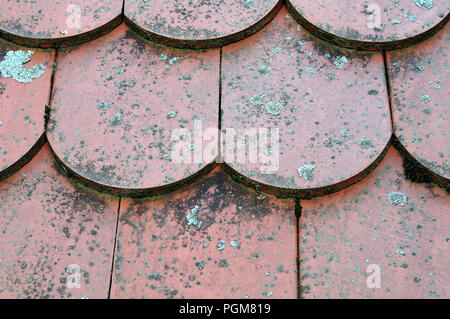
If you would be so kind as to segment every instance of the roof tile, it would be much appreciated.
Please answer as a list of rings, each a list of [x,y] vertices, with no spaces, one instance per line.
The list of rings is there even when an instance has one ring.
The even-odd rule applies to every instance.
[[[125,15],[127,23],[134,29],[151,40],[171,46],[189,48],[208,48],[217,47],[240,40],[256,32],[275,16],[282,4],[280,0],[255,0],[239,1],[235,0],[225,1],[206,1],[174,0],[170,1],[162,0],[131,0],[125,2]]]
[[[448,267],[450,256],[448,229],[450,218],[448,213],[449,197],[442,189],[433,186],[413,183],[405,179],[402,167],[402,159],[392,146],[376,170],[360,183],[338,193],[308,201],[300,201],[303,208],[300,223],[301,292],[303,298],[444,298],[450,297]],[[379,273],[380,282],[376,280]]]
[[[218,168],[206,177],[194,184],[189,189],[159,198],[136,201],[122,201],[119,226],[116,258],[111,297],[117,298],[295,298],[297,293],[296,254],[295,242],[296,234],[295,204],[293,200],[283,200],[270,196],[264,198],[235,183]]]
[[[107,298],[108,292],[114,239],[118,208],[118,199],[108,198],[93,193],[72,185],[66,178],[55,170],[54,163],[47,144],[30,163],[17,174],[0,184],[0,298],[78,298],[86,296],[90,298]]]
[[[395,132],[402,144],[411,155],[429,170],[438,176],[437,180],[443,185],[450,183],[450,148],[449,129],[450,101],[448,97],[448,84],[450,80],[448,52],[450,47],[450,29],[447,25],[437,36],[426,41],[419,45],[407,49],[390,52],[387,55],[390,83],[392,94],[393,115]]]
[[[45,107],[48,103],[50,94],[52,70],[55,52],[48,50],[31,50],[0,40],[0,181],[18,170],[35,155],[44,142],[45,120]]]
[[[191,159],[178,158],[176,133],[182,138],[191,138],[197,123],[205,128],[217,128],[218,122],[219,72],[219,50],[205,52],[183,51],[161,47],[147,42],[130,32],[124,24],[109,35],[83,45],[59,51],[49,126],[47,135],[52,148],[59,160],[82,181],[94,187],[117,194],[134,196],[156,192],[158,188],[171,187],[193,177],[214,162],[217,152],[216,146],[209,158]]]
[[[123,0],[98,0],[94,1],[88,0],[60,0],[56,1],[40,0],[31,1],[29,0],[0,0],[0,35],[5,38],[20,44],[32,46],[40,46],[45,47],[66,44],[73,44],[86,41],[112,30],[122,21],[122,12]]]
[[[261,32],[246,40],[223,48],[223,62],[222,127],[224,131],[224,161],[237,173],[259,184],[266,185],[266,191],[299,195],[319,195],[340,189],[367,175],[381,157],[390,139],[392,130],[382,54],[338,49],[314,38],[294,21],[283,8],[275,19]],[[250,135],[253,128],[264,142],[262,129],[268,129],[272,139],[277,141],[276,134],[279,129],[279,149],[272,149],[275,143],[260,144],[258,158],[252,162],[250,150],[245,152],[233,147],[232,129],[240,136]],[[247,155],[245,161],[237,155]]]
[[[449,230],[448,103],[449,0],[387,0],[354,2],[345,0],[245,0],[215,1],[112,0],[88,1],[0,0],[0,298],[313,298],[449,298]]]
[[[444,26],[449,21],[450,0],[400,0],[396,1],[386,0],[371,1],[367,0],[360,1],[342,0],[287,0],[287,5],[294,17],[306,27],[312,33],[321,38],[335,43],[344,47],[366,49],[386,50],[396,48],[405,47],[419,42],[427,38]]]

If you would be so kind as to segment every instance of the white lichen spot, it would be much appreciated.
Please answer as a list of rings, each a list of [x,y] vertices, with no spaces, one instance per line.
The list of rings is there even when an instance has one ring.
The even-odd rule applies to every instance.
[[[336,57],[336,58],[334,62],[335,66],[339,68],[340,69],[342,69],[343,68],[345,63],[348,63],[348,61],[346,57],[344,56],[340,56]]]
[[[175,64],[178,59],[177,57],[174,57],[172,58],[167,62],[171,65]]]
[[[430,9],[433,7],[433,1],[431,0],[412,0],[419,8],[423,8]]]
[[[340,135],[345,138],[349,137],[350,135],[350,129],[346,128],[348,129],[344,129],[340,131]]]
[[[97,109],[104,110],[105,110],[109,109],[112,105],[112,103],[102,102],[104,103],[100,103],[97,105]]]
[[[8,51],[4,58],[0,63],[0,73],[3,77],[8,78],[12,78],[16,81],[22,83],[31,83],[33,79],[40,78],[43,74],[45,69],[45,65],[35,65],[28,69],[22,65],[29,62],[34,52],[29,50],[27,51],[17,50],[19,51]]]
[[[179,112],[173,111],[169,111],[167,114],[167,119],[169,119],[176,118],[176,117],[178,113]]]
[[[291,14],[287,13],[289,14],[286,14],[285,18],[288,20],[293,21],[291,22],[295,22],[295,21]]]
[[[254,0],[246,0],[246,4],[247,8],[253,8],[254,4],[254,2],[253,4]]]
[[[189,211],[186,216],[187,224],[188,225],[192,225],[197,227],[197,229],[201,229],[200,228],[203,223],[203,221],[199,220],[197,217],[198,213],[200,210],[199,206],[196,205],[196,206]]]
[[[217,249],[220,251],[224,250],[226,247],[225,243],[227,242],[224,240],[220,240],[218,244],[217,245]]]
[[[0,120],[0,127],[3,126],[3,121]]]
[[[431,101],[431,97],[428,95],[424,95],[420,98],[420,102],[421,100],[422,102],[427,103]]]
[[[259,70],[258,68],[260,74],[269,74],[271,72],[271,68],[270,66],[263,65],[259,66]]]
[[[166,61],[167,60],[167,56],[165,54],[161,54],[159,58],[161,61]]]
[[[266,112],[272,115],[279,115],[281,111],[282,107],[282,104],[276,101],[270,101],[265,104],[265,106]]]
[[[423,71],[424,70],[424,66],[423,68],[420,64],[418,64],[414,66],[413,65],[412,69],[415,73],[419,73]]]
[[[122,115],[121,113],[117,113],[117,114],[111,117],[109,121],[111,126],[117,126],[121,124],[122,122]]]
[[[265,94],[255,94],[249,99],[250,103],[256,106],[260,106],[264,104],[264,102]]]
[[[302,166],[297,169],[299,175],[304,178],[305,181],[313,181],[314,177],[314,171],[316,167],[312,164],[307,164]]]
[[[237,248],[241,245],[240,244],[238,241],[234,240],[231,240],[233,241],[230,241],[230,245],[235,248]]]
[[[408,201],[408,199],[407,195],[401,192],[397,191],[392,191],[394,192],[390,192],[387,194],[387,198],[390,203],[395,206],[403,206],[407,205]]]
[[[367,137],[363,137],[358,140],[358,144],[364,149],[369,149],[370,147],[374,147],[374,146],[371,139]]]

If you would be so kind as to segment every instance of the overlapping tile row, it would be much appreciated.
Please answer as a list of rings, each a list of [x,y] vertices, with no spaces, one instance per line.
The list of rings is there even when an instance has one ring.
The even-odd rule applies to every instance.
[[[95,1],[87,0],[62,0],[56,1],[38,0],[34,1],[28,0],[0,0],[0,36],[16,43],[34,47],[38,46],[43,47],[70,45],[88,41],[110,31],[119,25],[123,19],[122,14],[123,0],[99,0]]]
[[[211,169],[218,154],[214,131],[221,125],[222,155],[226,168],[235,178],[264,191],[278,195],[307,198],[337,191],[365,178],[382,158],[389,144],[392,132],[384,62],[382,53],[342,49],[317,39],[294,20],[284,6],[275,19],[260,32],[242,41],[223,47],[222,57],[219,50],[184,50],[161,46],[143,39],[123,24],[111,33],[87,43],[58,50],[52,102],[48,110],[49,116],[47,136],[56,158],[69,175],[96,189],[112,194],[138,197],[153,195],[181,187]],[[257,130],[265,128],[279,135],[279,142],[259,149],[257,162],[250,161],[247,153],[229,144],[234,141],[230,131]],[[437,64],[447,65],[443,40],[448,29],[444,28],[437,38],[408,49],[388,53],[388,60],[401,57],[422,49],[432,52],[427,43],[434,43],[441,48],[436,54]],[[446,155],[440,149],[435,151],[443,161],[418,154],[417,160],[428,163],[435,180],[445,187],[449,179],[444,173],[447,163]],[[394,62],[389,66],[394,105],[399,101],[397,94],[402,94],[401,100],[423,99],[430,94],[411,97],[397,90],[404,85],[397,80],[408,75],[396,75],[402,63]],[[422,74],[438,72],[433,90],[445,92],[445,70],[430,68]],[[436,112],[440,123],[429,117],[429,122],[439,128],[445,144],[445,106],[442,112]],[[420,80],[410,81],[407,94],[422,90]],[[26,85],[32,85],[45,78],[49,83],[50,71],[49,67],[43,76]],[[3,168],[20,159],[21,166],[27,159],[22,152]],[[15,133],[3,125],[3,131],[14,140]],[[43,105],[32,109],[41,114],[45,111]],[[219,124],[219,94],[222,116]],[[39,116],[39,128],[43,127],[43,117]],[[21,168],[16,164],[8,173]],[[398,136],[403,128],[399,125],[396,132]],[[438,149],[439,143],[429,143]],[[245,162],[238,162],[243,154]],[[433,167],[443,167],[439,172]],[[414,125],[409,128],[416,132]]]
[[[0,181],[14,173],[33,157],[44,143],[45,123],[45,107],[49,102],[51,87],[51,79],[55,53],[53,50],[32,50],[0,40]]]
[[[111,298],[297,298],[296,224],[294,200],[282,199],[258,194],[233,181],[219,167],[208,175],[184,190],[156,198],[131,201],[122,199],[117,240],[117,247],[111,293]]]
[[[107,35],[80,45],[58,49],[54,71],[55,51],[16,46],[0,39],[0,227],[0,297],[107,298],[115,235],[118,239],[111,297],[182,298],[220,297],[253,298],[295,298],[297,288],[296,257],[301,257],[301,296],[306,297],[448,297],[448,194],[433,185],[412,183],[434,181],[448,190],[448,26],[424,43],[386,54],[395,136],[393,139],[384,61],[381,53],[347,50],[316,39],[324,35],[305,23],[311,34],[293,19],[308,15],[289,1],[292,17],[284,7],[263,30],[254,34],[279,12],[280,1],[221,2],[215,6],[202,1],[194,11],[184,10],[188,1],[129,1],[125,5],[126,22]],[[12,40],[34,46],[59,46],[83,42],[111,30],[118,21],[119,2],[100,3],[100,8],[83,11],[82,18],[94,14],[98,23],[62,33],[62,8],[37,1],[20,12],[23,25],[13,25],[25,35],[3,30],[6,13],[0,13],[0,32]],[[410,45],[436,32],[446,20],[442,3],[427,1],[400,2],[385,12],[393,25],[378,31],[379,37],[327,39],[346,47],[376,49]],[[257,163],[249,160],[250,152],[229,146],[249,132],[268,129],[268,144],[259,147]],[[261,192],[301,199],[300,251],[296,251],[295,200],[281,199]],[[382,267],[382,289],[369,289],[366,283],[372,264]],[[67,176],[105,193],[137,197],[156,195],[160,197],[123,200],[118,215],[119,199],[83,188]],[[220,46],[243,39],[220,50],[180,50],[169,46],[200,48]],[[44,30],[48,12],[55,16],[51,30],[42,36]],[[393,22],[398,10],[412,25]],[[394,41],[386,36],[394,30],[405,36]],[[70,290],[71,280],[81,277],[80,288]],[[357,7],[342,7],[340,19]],[[234,182],[231,178],[256,188],[256,192]],[[394,140],[401,152],[401,158],[389,143]],[[54,76],[51,104],[46,107],[50,97],[52,72]],[[225,174],[221,166],[215,169],[217,160],[224,160]],[[44,143],[45,132],[49,143],[35,156]]]
[[[413,179],[421,181],[433,180],[450,191],[450,133],[449,129],[450,103],[448,83],[450,79],[449,72],[450,28],[447,26],[434,37],[420,44],[410,48],[387,53],[387,65],[390,80],[393,117],[395,133],[398,138],[402,152],[408,161],[408,157],[413,157],[412,161],[418,161],[419,165],[411,167]],[[425,171],[420,166],[425,167]]]
[[[47,137],[56,156],[65,167],[82,181],[89,185],[114,194],[137,196],[173,189],[211,167],[217,155],[217,142],[207,158],[202,156],[198,161],[191,158],[184,160],[183,151],[195,152],[195,145],[199,150],[203,145],[186,144],[186,149],[177,149],[179,139],[186,138],[185,131],[190,135],[197,129],[196,123],[217,129],[218,121],[220,51],[215,49],[207,52],[177,50],[153,45],[141,39],[123,25],[106,36],[78,47],[72,47],[59,51]]]
[[[0,298],[104,298],[108,296],[118,210],[119,206],[119,199],[95,194],[90,190],[84,190],[73,184],[63,175],[56,170],[48,145],[45,145],[35,158],[18,173],[0,184]]]
[[[0,0],[0,35],[12,41],[29,46],[52,46],[71,45],[91,40],[110,31],[119,25],[124,19],[134,30],[156,42],[177,47],[202,48],[218,47],[244,38],[260,29],[275,16],[282,4],[280,0],[213,1],[194,1],[178,0],[174,1],[152,0],[103,0],[94,2],[89,0],[66,0],[54,2],[43,0],[32,1],[24,0]]]
[[[312,33],[320,38],[343,47],[367,50],[389,50],[397,48],[403,48],[421,42],[434,34],[449,21],[450,1],[446,0],[400,0],[396,1],[388,0],[380,0],[376,1],[366,0],[357,1],[345,0],[285,0],[292,15]]]
[[[249,179],[263,190],[277,194],[305,197],[321,195],[338,190],[366,176],[384,154],[390,140],[392,132],[383,56],[379,53],[359,52],[336,48],[313,37],[292,19],[284,7],[275,19],[261,32],[241,42],[223,48],[222,78],[222,127],[225,131],[229,129],[248,131],[266,128],[275,136],[265,149],[260,149],[258,161],[251,162],[248,149],[246,160],[239,160],[239,154],[229,154],[231,136],[224,137],[224,162],[232,169],[232,173]]]
[[[125,2],[125,20],[132,28],[151,40],[166,45],[187,48],[209,48],[222,46],[245,38],[259,30],[276,15],[282,4],[281,0],[256,0],[234,1],[202,1],[180,0],[167,1],[163,0],[130,0]]]
[[[422,184],[414,183],[406,179],[402,166],[402,158],[392,146],[375,171],[361,182],[338,193],[311,200],[301,201],[302,210],[299,233],[301,266],[300,271],[301,298],[446,298],[450,296],[449,276],[450,248],[450,236],[449,195],[442,189],[430,184]]]
[[[397,1],[383,0],[375,2],[367,0],[356,1],[320,0],[253,0],[207,1],[176,0],[172,1],[156,0],[103,0],[93,2],[89,0],[63,0],[55,2],[43,0],[0,0],[0,36],[27,46],[52,46],[69,45],[91,40],[114,29],[124,20],[131,28],[153,41],[166,45],[187,48],[209,48],[222,46],[245,38],[259,30],[275,16],[285,2],[293,16],[313,34],[321,38],[347,48],[383,50],[404,47],[417,43],[431,36],[448,22],[450,6],[449,0],[401,0]]]

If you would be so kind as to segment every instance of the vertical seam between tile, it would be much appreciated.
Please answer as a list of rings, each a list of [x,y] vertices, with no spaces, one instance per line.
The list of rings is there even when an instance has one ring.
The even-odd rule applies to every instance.
[[[221,46],[220,50],[219,63],[219,103],[218,108],[219,106],[218,113],[218,158],[217,162],[221,163],[222,161],[223,163],[222,156],[221,147],[222,139],[221,141],[222,131],[222,69],[223,51]]]
[[[297,299],[301,299],[302,298],[301,287],[301,275],[300,270],[301,266],[300,245],[300,223],[302,212],[302,207],[299,198],[295,198],[295,206],[296,228],[296,256],[297,278],[297,282],[296,286],[297,290]]]
[[[48,103],[45,107],[44,124],[44,133],[46,136],[49,121],[50,117],[51,107],[53,98],[54,84],[57,65],[58,51],[58,49],[55,49],[55,54],[53,63],[52,68],[52,73],[51,78],[49,95],[48,99]]]
[[[113,248],[111,265],[110,272],[110,278],[107,299],[111,299],[111,293],[113,277],[114,273],[115,255],[117,247],[118,228],[120,216],[121,202],[122,197],[119,197],[119,201],[118,205],[116,223],[115,227],[114,240]]]
[[[395,134],[394,125],[393,113],[392,98],[391,100],[392,95],[388,68],[386,51],[383,51],[382,54],[383,54],[383,58],[385,74],[385,78],[387,87],[388,101],[389,105],[391,122],[392,134]]]

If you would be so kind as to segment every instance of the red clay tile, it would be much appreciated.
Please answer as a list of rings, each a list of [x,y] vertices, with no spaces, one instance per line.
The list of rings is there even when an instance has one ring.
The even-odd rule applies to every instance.
[[[170,1],[162,0],[130,0],[125,2],[125,20],[133,29],[156,42],[171,46],[186,48],[209,48],[222,46],[242,39],[256,32],[275,16],[282,4],[280,0],[252,0],[206,1],[174,0]]]
[[[0,181],[18,170],[33,157],[44,143],[45,107],[49,100],[52,70],[54,59],[54,51],[35,50],[31,51],[27,48],[17,46],[0,40]],[[40,66],[45,65],[45,69]],[[29,59],[29,62],[24,62]]]
[[[291,18],[284,7],[278,15],[263,31],[244,41],[223,48],[223,62],[222,129],[226,134],[222,139],[226,145],[222,153],[232,172],[267,192],[300,196],[320,195],[338,190],[366,176],[375,166],[384,153],[392,132],[383,60],[382,54],[337,49],[312,37]],[[226,142],[229,129],[269,129],[276,134],[275,129],[279,129],[279,152],[275,144],[267,148],[260,146],[257,161],[250,159],[250,153],[247,149],[245,160],[233,156],[233,145]],[[272,172],[262,170],[271,167],[263,164],[279,153],[279,159],[279,169]],[[275,156],[271,162],[277,164]]]
[[[425,167],[436,175],[436,181],[444,186],[450,186],[450,143],[449,136],[450,98],[448,86],[450,79],[448,54],[450,47],[450,28],[448,26],[435,37],[417,46],[387,53],[387,59],[390,83],[392,94],[393,116],[396,135],[408,152]]]
[[[40,46],[45,47],[57,45],[67,45],[84,42],[97,37],[110,31],[121,23],[122,19],[121,14],[124,0],[98,0],[94,1],[88,0],[60,0],[56,1],[40,0],[30,1],[26,0],[22,1],[14,0],[0,0],[0,36],[20,44],[31,46]]]
[[[432,185],[413,183],[405,179],[402,167],[402,159],[392,146],[378,168],[369,176],[359,183],[341,192],[301,203],[303,210],[300,220],[301,293],[303,298],[448,298],[450,294],[449,284],[450,240],[449,236],[450,222],[450,197],[443,190]],[[381,278],[377,287],[377,280],[379,273]]]
[[[187,129],[192,138],[197,119],[204,129],[212,128],[217,130],[219,85],[219,51],[197,52],[169,49],[148,43],[135,35],[123,25],[109,35],[78,47],[70,48],[59,52],[49,126],[47,136],[56,155],[71,173],[90,186],[116,194],[135,196],[157,193],[181,184],[212,167],[217,151],[215,146],[210,158],[190,157],[187,163],[182,163],[175,156],[179,142],[171,136],[180,128]],[[197,150],[191,149],[189,155]],[[193,140],[191,145],[198,146]],[[205,146],[210,141],[204,140]]]
[[[283,200],[270,196],[264,198],[236,183],[217,168],[209,175],[186,190],[162,197],[136,202],[122,201],[120,216],[116,257],[111,294],[111,298],[295,298],[297,289],[296,259],[296,223],[293,200]]]
[[[107,298],[108,292],[112,261],[114,237],[118,210],[118,199],[103,197],[73,185],[55,170],[48,146],[46,145],[33,160],[18,173],[9,179],[0,183],[0,298]]]
[[[316,36],[344,47],[353,48],[382,50],[405,47],[422,41],[431,36],[449,21],[450,1],[446,0],[379,0],[375,1],[367,0],[360,1],[344,0],[287,0],[287,6],[294,17]]]

